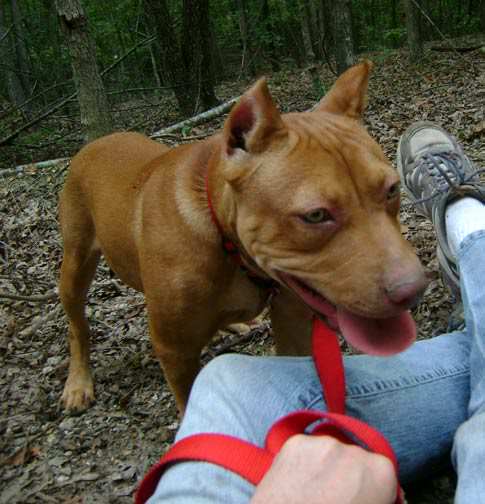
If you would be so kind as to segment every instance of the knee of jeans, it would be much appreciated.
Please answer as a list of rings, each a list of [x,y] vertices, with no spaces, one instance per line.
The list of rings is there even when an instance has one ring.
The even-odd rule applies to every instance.
[[[483,442],[485,429],[485,412],[473,416],[463,423],[457,430],[454,437],[453,448],[453,459],[461,452],[465,453],[470,449],[474,450],[477,447],[483,446]]]
[[[200,371],[193,385],[191,395],[197,396],[199,394],[207,395],[208,391],[229,394],[235,393],[236,394],[242,383],[247,382],[247,371],[248,361],[253,359],[248,356],[233,354],[226,354],[214,358]]]

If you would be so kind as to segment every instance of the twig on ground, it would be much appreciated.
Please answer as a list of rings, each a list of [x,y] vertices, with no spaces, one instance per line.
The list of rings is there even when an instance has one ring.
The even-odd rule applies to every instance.
[[[204,139],[212,135],[213,134],[212,132],[208,132],[203,134],[187,136],[183,136],[176,134],[169,133],[163,134],[156,138],[172,138],[177,140],[186,141],[190,141]]]
[[[39,329],[42,326],[54,319],[58,316],[61,310],[61,304],[57,304],[53,309],[43,316],[38,316],[34,318],[32,324],[28,327],[21,331],[19,335],[23,338],[26,337],[33,336]]]
[[[202,354],[202,359],[207,358],[212,358],[219,355],[226,353],[233,347],[243,345],[247,343],[253,339],[271,331],[271,327],[268,321],[263,323],[251,329],[247,332],[243,334],[238,335],[237,334],[235,338],[217,345],[204,351]]]
[[[223,114],[230,109],[235,102],[240,98],[238,97],[231,99],[216,107],[195,116],[158,131],[149,136],[153,139],[161,137],[167,134],[181,129],[185,127],[191,127],[202,123],[219,116]]]
[[[12,294],[0,291],[0,299],[6,299],[20,301],[36,302],[40,302],[58,299],[58,293],[56,289],[53,290],[41,295],[26,296],[22,295]]]
[[[0,170],[0,177],[6,177],[21,174],[30,170],[34,170],[38,169],[56,167],[65,167],[69,162],[71,158],[59,158],[55,159],[43,161],[35,163],[30,163],[18,166],[12,169],[4,169]]]

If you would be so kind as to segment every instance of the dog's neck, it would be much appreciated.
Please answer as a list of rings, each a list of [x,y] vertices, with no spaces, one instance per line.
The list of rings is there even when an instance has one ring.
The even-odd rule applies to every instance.
[[[207,162],[206,168],[204,171],[204,183],[207,206],[210,210],[211,214],[212,226],[216,228],[220,237],[232,242],[238,244],[236,225],[236,207],[233,192],[222,172],[222,149],[220,139],[217,143],[212,145],[212,152]]]

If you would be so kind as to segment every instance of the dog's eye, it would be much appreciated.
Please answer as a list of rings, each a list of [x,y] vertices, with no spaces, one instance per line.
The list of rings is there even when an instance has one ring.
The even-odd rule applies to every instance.
[[[302,216],[302,219],[306,222],[312,224],[316,224],[329,221],[333,221],[333,217],[328,210],[321,208],[322,209],[317,209],[307,213]]]
[[[387,198],[388,200],[392,200],[399,196],[400,194],[400,183],[398,182],[394,183],[389,189],[387,194]]]

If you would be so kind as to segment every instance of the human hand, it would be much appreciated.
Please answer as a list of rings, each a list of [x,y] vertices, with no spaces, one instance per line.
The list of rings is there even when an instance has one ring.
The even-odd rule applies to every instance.
[[[369,452],[358,446],[344,444],[328,436],[295,435],[285,443],[275,459],[271,467],[259,484],[250,504],[391,504],[396,500],[397,483],[392,463],[386,457]]]

